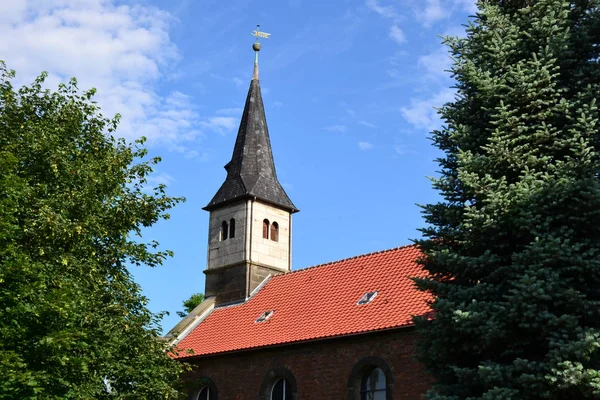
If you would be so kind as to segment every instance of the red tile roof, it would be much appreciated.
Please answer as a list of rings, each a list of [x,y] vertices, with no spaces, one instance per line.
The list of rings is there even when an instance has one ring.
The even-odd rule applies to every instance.
[[[407,326],[412,325],[411,316],[424,314],[430,311],[427,302],[431,296],[416,290],[411,277],[424,276],[425,272],[414,262],[421,252],[414,246],[406,246],[333,262],[272,277],[256,294],[244,303],[216,309],[176,346],[180,349],[179,358],[220,353],[287,343]],[[377,296],[368,304],[356,305],[359,299],[368,291],[378,291]],[[261,314],[271,310],[275,311],[268,320],[258,323],[254,322]],[[189,349],[193,350],[193,354],[185,353]]]

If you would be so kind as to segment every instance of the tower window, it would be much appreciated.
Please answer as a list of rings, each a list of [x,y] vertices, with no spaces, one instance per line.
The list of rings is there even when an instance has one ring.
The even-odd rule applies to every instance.
[[[270,232],[271,236],[271,240],[277,242],[278,240],[279,227],[277,222],[273,222],[271,226]]]
[[[221,240],[227,240],[228,238],[228,225],[226,221],[223,221],[221,225]]]
[[[268,219],[264,219],[263,222],[263,230],[262,237],[266,239],[268,239],[269,231],[270,224]]]
[[[233,239],[235,236],[235,219],[233,218],[230,219],[229,230],[229,237]]]

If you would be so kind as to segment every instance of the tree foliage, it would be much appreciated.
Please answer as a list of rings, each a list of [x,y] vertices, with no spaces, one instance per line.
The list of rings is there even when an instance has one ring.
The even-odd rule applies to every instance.
[[[444,38],[454,59],[452,71],[457,83],[457,97],[440,110],[446,126],[432,134],[434,144],[445,153],[439,160],[442,175],[432,183],[442,196],[440,203],[423,206],[428,227],[423,229],[424,239],[417,241],[425,253],[421,261],[431,278],[416,281],[421,289],[434,294],[432,318],[416,320],[421,333],[419,357],[436,381],[428,399],[571,399],[600,398],[600,156],[598,98],[600,91],[600,0],[523,0],[499,1],[479,0],[479,10],[463,39],[452,37]]]
[[[188,299],[182,302],[182,305],[184,309],[183,311],[177,311],[177,315],[180,317],[184,318],[185,317],[204,300],[204,294],[200,293],[196,293],[191,295]]]
[[[120,118],[106,119],[92,100],[94,91],[80,92],[74,80],[60,86],[57,92],[43,89],[45,73],[30,85],[15,89],[11,83],[15,75],[0,62],[0,399],[90,399],[115,398],[163,399],[176,397],[175,387],[182,366],[166,355],[164,342],[160,341],[159,315],[153,314],[146,308],[146,299],[128,271],[128,265],[159,266],[171,252],[157,250],[158,242],[141,242],[141,229],[168,217],[167,211],[182,199],[166,196],[163,185],[148,194],[146,178],[159,159],[142,161],[147,152],[138,145],[133,147],[111,136]]]

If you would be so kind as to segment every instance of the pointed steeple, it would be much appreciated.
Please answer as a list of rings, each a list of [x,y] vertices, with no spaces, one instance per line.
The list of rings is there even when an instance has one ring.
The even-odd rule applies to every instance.
[[[261,44],[257,42],[252,46],[255,51],[254,70],[231,160],[225,167],[227,174],[226,180],[209,203],[204,209],[209,211],[222,204],[249,198],[255,198],[283,208],[291,212],[298,211],[277,179],[265,114],[258,76],[258,53]]]

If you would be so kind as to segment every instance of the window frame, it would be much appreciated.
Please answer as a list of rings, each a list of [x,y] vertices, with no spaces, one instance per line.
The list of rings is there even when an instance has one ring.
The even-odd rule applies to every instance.
[[[367,398],[369,394],[380,392],[386,393],[387,391],[386,383],[387,381],[385,374],[381,368],[375,366],[369,369],[362,375],[360,385],[360,391],[359,389],[361,400],[364,394]],[[381,375],[383,376],[384,383],[382,388],[371,388],[367,387],[367,384],[371,378],[374,371],[381,371]]]
[[[265,218],[264,220],[263,218],[263,229],[262,238],[265,239],[269,239],[269,237],[270,229],[271,225],[269,220]]]
[[[236,226],[235,218],[231,218],[229,222],[229,238],[231,239],[235,238],[235,234]]]
[[[279,224],[275,221],[274,220],[271,224],[270,229],[270,239],[275,242],[278,242],[279,236]]]
[[[206,400],[211,400],[211,390],[210,386],[206,385],[207,386],[204,386],[199,389],[197,394],[195,400],[200,400],[200,396],[203,390],[208,390],[208,399]]]
[[[221,241],[225,241],[228,239],[229,229],[229,224],[226,222],[228,221],[222,221],[221,226],[221,238],[220,236]]]
[[[281,378],[287,380],[286,391],[288,386],[291,391],[292,399],[294,400],[298,400],[298,395],[296,379],[291,371],[284,367],[277,367],[269,370],[262,383],[260,388],[259,395],[259,400],[271,400],[272,391],[275,385]]]
[[[279,377],[281,378],[276,379],[271,387],[271,390],[269,396],[269,400],[284,400],[286,399],[286,395],[291,389],[289,381],[284,377]],[[283,382],[283,399],[273,399],[273,393],[275,389],[275,388],[279,382]]]
[[[207,387],[209,388],[210,397],[208,398],[211,400],[219,400],[219,395],[217,387],[211,379],[207,377],[201,377],[194,380],[194,381],[188,390],[188,400],[198,400],[198,397],[203,389]]]
[[[347,389],[348,391],[348,400],[361,400],[361,384],[365,376],[370,373],[373,369],[378,368],[382,370],[386,380],[385,390],[386,396],[385,395],[386,400],[394,400],[394,384],[392,371],[386,362],[381,358],[374,356],[369,356],[359,360],[352,369],[348,381]]]

